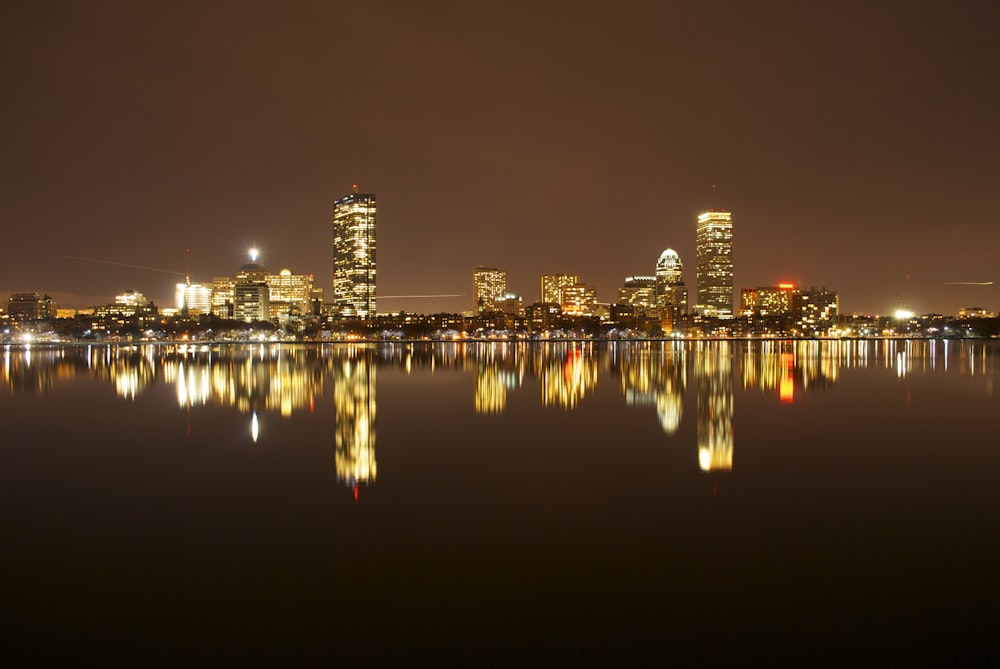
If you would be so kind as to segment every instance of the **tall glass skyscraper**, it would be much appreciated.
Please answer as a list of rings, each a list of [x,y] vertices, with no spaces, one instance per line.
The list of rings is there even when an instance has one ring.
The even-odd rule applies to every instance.
[[[731,213],[723,211],[710,210],[698,216],[696,229],[697,277],[697,308],[704,313],[713,313],[725,317],[732,317],[734,305],[732,242],[732,228]]]
[[[376,195],[359,193],[355,185],[355,192],[333,202],[333,238],[334,254],[333,299],[337,312],[343,317],[369,318],[376,314]]]

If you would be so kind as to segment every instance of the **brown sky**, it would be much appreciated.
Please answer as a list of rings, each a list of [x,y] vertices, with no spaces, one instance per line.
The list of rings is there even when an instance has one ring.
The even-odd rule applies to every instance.
[[[997,2],[455,2],[80,2],[5,3],[0,9],[0,82],[3,86],[0,202],[3,230],[0,292],[46,291],[68,306],[103,304],[125,289],[137,289],[167,307],[189,250],[193,280],[233,274],[255,243],[267,268],[314,274],[328,290],[332,271],[330,204],[356,184],[379,197],[378,288],[381,295],[460,293],[461,299],[380,300],[379,310],[454,311],[471,308],[471,273],[477,264],[506,268],[510,288],[534,302],[540,273],[571,272],[597,287],[599,300],[613,301],[625,276],[649,273],[663,248],[677,249],[694,293],[694,221],[699,212],[713,205],[733,211],[736,288],[792,281],[839,291],[843,311],[888,312],[900,300],[920,312],[951,313],[976,304],[1000,311],[1000,286],[948,286],[951,281],[998,281],[1000,230],[992,199],[1000,189]]]

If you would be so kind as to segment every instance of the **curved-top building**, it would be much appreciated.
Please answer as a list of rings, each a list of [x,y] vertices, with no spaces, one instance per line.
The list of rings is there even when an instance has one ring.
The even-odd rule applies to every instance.
[[[687,306],[687,291],[683,279],[683,266],[678,254],[672,248],[667,248],[661,254],[656,264],[655,274],[656,280],[656,301],[658,306],[671,306],[678,307],[682,313],[686,312]]]
[[[682,264],[678,254],[673,249],[667,248],[661,254],[656,264],[656,275],[657,279],[663,281],[665,285],[678,285],[683,283],[682,274]]]

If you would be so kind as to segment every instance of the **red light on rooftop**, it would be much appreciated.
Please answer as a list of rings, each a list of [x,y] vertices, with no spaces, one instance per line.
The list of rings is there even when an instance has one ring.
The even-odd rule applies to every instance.
[[[777,288],[784,290],[791,290],[795,287],[793,283],[779,283]]]

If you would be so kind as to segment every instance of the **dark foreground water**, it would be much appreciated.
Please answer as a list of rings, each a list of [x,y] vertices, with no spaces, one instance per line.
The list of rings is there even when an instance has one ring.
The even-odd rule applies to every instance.
[[[366,345],[0,348],[2,592],[4,650],[17,664],[198,665],[292,664],[581,665],[746,665],[752,662],[791,665],[984,665],[1000,663],[1000,457],[997,343],[978,341],[624,343]]]

